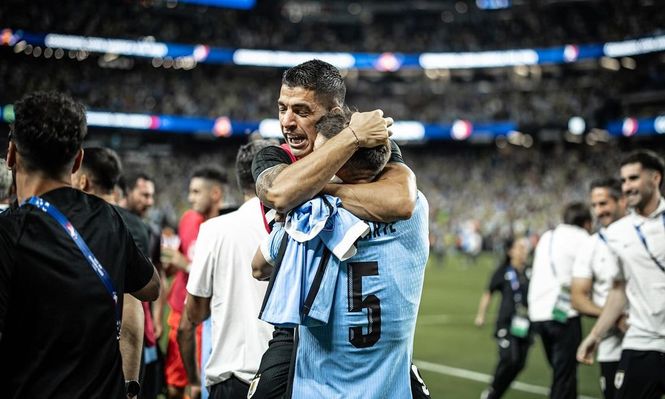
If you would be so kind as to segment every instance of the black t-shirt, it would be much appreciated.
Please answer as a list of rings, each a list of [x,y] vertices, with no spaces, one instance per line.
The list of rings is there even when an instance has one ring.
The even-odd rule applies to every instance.
[[[501,301],[496,323],[496,331],[509,328],[511,323],[512,318],[516,311],[515,292],[512,287],[510,277],[508,273],[512,266],[505,264],[498,267],[492,276],[489,283],[488,290],[493,293],[498,291],[501,292]],[[521,298],[522,305],[527,306],[527,298],[528,280],[526,274],[517,272],[519,285],[517,292]]]
[[[149,255],[150,242],[149,237],[150,232],[148,226],[138,216],[123,208],[118,206],[114,206],[122,218],[128,230],[132,236],[138,248],[142,251],[145,256]]]
[[[110,295],[77,246],[53,217],[30,205],[15,207],[0,215],[0,350],[0,373],[2,397],[10,399],[56,398],[79,399],[124,399],[124,380],[115,324],[115,308]],[[117,210],[101,199],[70,188],[60,188],[44,194],[42,198],[51,203],[67,217],[110,276],[121,302],[123,293],[139,290],[149,282],[153,273],[153,266],[137,247]]]
[[[284,149],[279,146],[268,146],[259,151],[254,157],[252,165],[252,172],[254,180],[256,181],[260,174],[264,171],[274,166],[281,164],[291,164],[292,162],[290,157]],[[398,145],[392,140],[390,140],[391,148],[391,156],[388,162],[397,163],[404,163],[401,152]]]

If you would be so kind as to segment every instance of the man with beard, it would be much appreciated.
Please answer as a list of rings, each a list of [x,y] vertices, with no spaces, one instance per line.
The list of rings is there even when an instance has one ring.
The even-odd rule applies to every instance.
[[[611,287],[616,270],[614,262],[608,261],[612,256],[606,242],[605,231],[610,224],[626,215],[626,205],[621,190],[621,182],[615,178],[606,178],[592,182],[590,188],[590,199],[592,211],[600,225],[600,230],[591,236],[582,247],[573,267],[573,278],[571,288],[571,298],[573,307],[582,314],[594,317],[598,317],[601,313]],[[615,392],[613,381],[621,353],[621,343],[623,332],[614,327],[611,332],[600,343],[598,351],[598,360],[601,369],[600,386],[605,399],[613,399]]]
[[[577,357],[580,362],[592,364],[595,351],[602,339],[623,313],[625,306],[629,305],[628,330],[623,340],[621,357],[614,380],[617,399],[639,398],[644,399],[660,399],[665,393],[665,201],[660,192],[663,182],[665,163],[661,157],[651,151],[641,150],[630,154],[622,160],[620,169],[623,193],[631,213],[608,227],[605,235],[618,269],[612,288],[598,320],[591,331],[578,348]]]

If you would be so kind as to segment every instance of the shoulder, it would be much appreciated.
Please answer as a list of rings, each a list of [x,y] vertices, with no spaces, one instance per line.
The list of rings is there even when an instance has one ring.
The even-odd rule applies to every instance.
[[[260,150],[255,156],[252,163],[252,175],[256,181],[261,174],[261,173],[274,166],[281,164],[285,164],[287,165],[292,163],[291,158],[284,148],[277,146],[269,146]]]

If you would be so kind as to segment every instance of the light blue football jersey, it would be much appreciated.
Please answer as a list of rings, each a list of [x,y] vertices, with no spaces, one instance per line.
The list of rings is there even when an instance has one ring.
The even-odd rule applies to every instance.
[[[391,223],[369,223],[372,231],[357,243],[358,253],[340,265],[330,318],[327,325],[314,327],[300,327],[292,395],[294,399],[308,398],[349,399],[411,398],[410,368],[416,319],[420,302],[425,268],[429,252],[428,231],[428,202],[419,191],[413,216],[408,220]]]

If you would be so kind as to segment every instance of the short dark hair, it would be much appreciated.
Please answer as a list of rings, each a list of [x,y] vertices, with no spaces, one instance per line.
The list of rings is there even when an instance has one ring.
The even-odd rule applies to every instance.
[[[84,156],[81,168],[89,174],[93,183],[103,192],[108,193],[113,191],[122,173],[122,167],[121,162],[116,152],[108,148],[100,147],[89,147],[84,149]]]
[[[150,176],[143,172],[139,172],[133,171],[121,176],[119,183],[124,190],[125,194],[132,190],[136,187],[138,180],[143,180],[152,182],[154,185],[154,179]]]
[[[285,71],[282,77],[282,85],[290,87],[302,87],[315,92],[316,98],[319,102],[329,109],[334,107],[343,105],[345,100],[346,90],[344,81],[338,69],[329,63],[316,59],[299,64]]]
[[[581,202],[573,202],[566,205],[563,214],[563,218],[564,224],[574,225],[580,227],[585,227],[585,224],[591,223],[592,219],[589,207],[585,204]]]
[[[661,175],[660,187],[662,187],[665,174],[665,160],[653,151],[641,149],[630,153],[621,160],[620,166],[622,167],[628,164],[638,163],[641,164],[642,168],[652,170],[657,172]]]
[[[71,165],[78,152],[87,133],[87,126],[85,109],[82,104],[63,94],[55,92],[36,92],[25,96],[14,105],[15,120],[11,127],[11,139],[15,144],[18,152],[25,161],[28,170],[39,171],[51,177],[58,177]]]
[[[274,145],[274,142],[269,140],[253,140],[244,145],[241,146],[238,151],[235,164],[236,170],[236,177],[238,185],[241,191],[255,193],[255,184],[252,173],[252,163],[255,156],[260,150],[266,147]]]
[[[370,172],[374,177],[382,171],[389,159],[391,154],[390,143],[370,148],[359,148],[341,168],[347,170],[360,170]],[[344,128],[348,126],[352,113],[348,107],[343,107],[343,110],[335,109],[320,118],[316,125],[317,133],[329,139],[340,133]]]
[[[228,181],[227,176],[224,171],[219,168],[211,166],[203,166],[196,169],[193,173],[191,178],[199,178],[207,180],[216,183],[220,185],[225,185]]]
[[[590,192],[597,188],[602,188],[607,189],[611,197],[618,201],[622,196],[621,181],[614,177],[604,177],[592,181],[590,185],[589,192]]]

